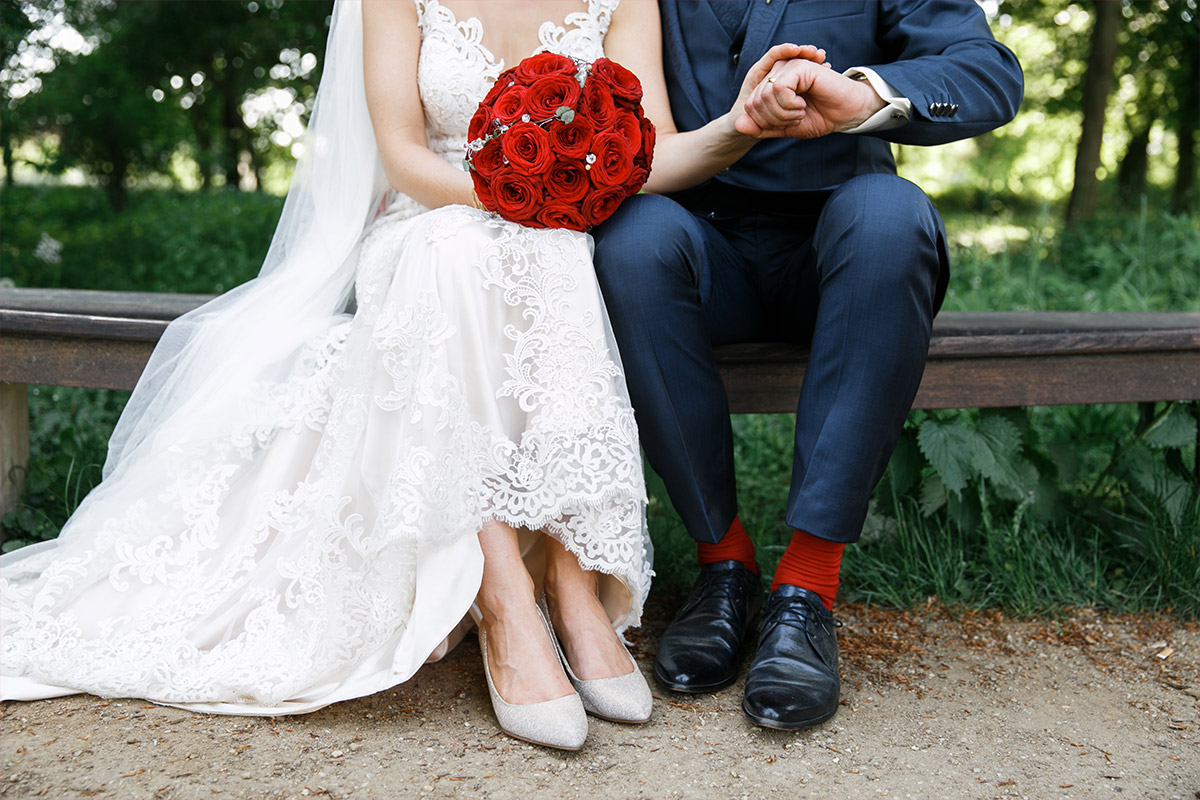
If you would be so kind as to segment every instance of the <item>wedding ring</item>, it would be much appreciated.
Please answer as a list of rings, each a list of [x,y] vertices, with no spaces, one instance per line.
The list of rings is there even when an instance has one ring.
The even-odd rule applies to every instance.
[[[775,78],[773,77],[768,77],[767,80],[767,82],[772,84],[775,82]]]

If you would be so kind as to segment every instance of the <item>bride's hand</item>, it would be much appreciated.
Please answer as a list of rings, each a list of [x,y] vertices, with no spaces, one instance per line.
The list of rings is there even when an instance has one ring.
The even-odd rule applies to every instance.
[[[759,84],[745,103],[743,112],[734,125],[740,133],[757,138],[816,138],[832,133],[850,130],[864,122],[887,105],[866,80],[855,79],[829,69],[828,63],[819,65],[803,59],[793,59],[774,64],[764,81]]]
[[[783,43],[772,47],[751,67],[746,76],[731,109],[731,114],[737,121],[737,132],[756,138],[764,138],[771,135],[767,126],[755,129],[743,125],[742,121],[746,116],[747,104],[771,88],[775,77],[788,62],[797,61],[807,62],[827,69],[830,65],[826,63],[826,51],[813,45],[798,45],[791,43]],[[774,136],[782,135],[775,131]]]

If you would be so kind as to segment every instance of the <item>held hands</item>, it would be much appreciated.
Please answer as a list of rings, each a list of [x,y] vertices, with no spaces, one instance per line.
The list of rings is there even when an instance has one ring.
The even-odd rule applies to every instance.
[[[774,46],[748,72],[738,99],[743,110],[734,123],[739,133],[755,138],[814,138],[854,128],[886,105],[867,82],[852,79],[833,71],[825,60],[825,51],[809,45],[801,46],[787,44]]]

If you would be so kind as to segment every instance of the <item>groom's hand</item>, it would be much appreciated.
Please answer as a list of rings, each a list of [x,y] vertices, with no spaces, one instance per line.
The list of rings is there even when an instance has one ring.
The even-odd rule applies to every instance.
[[[847,77],[830,69],[829,65],[802,58],[793,58],[786,61],[776,61],[745,101],[742,114],[734,124],[739,133],[757,138],[814,138],[855,128],[887,104],[868,83]]]

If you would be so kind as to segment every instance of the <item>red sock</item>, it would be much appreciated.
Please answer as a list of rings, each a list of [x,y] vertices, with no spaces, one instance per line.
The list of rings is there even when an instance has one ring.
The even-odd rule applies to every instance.
[[[827,609],[832,610],[838,587],[841,560],[844,544],[830,541],[796,530],[776,569],[771,590],[775,590],[780,584],[785,584],[802,587],[818,594]]]
[[[757,575],[761,572],[756,561],[754,544],[744,529],[739,518],[735,516],[734,520],[720,542],[713,544],[698,542],[698,560],[701,567],[720,561],[737,560]]]

